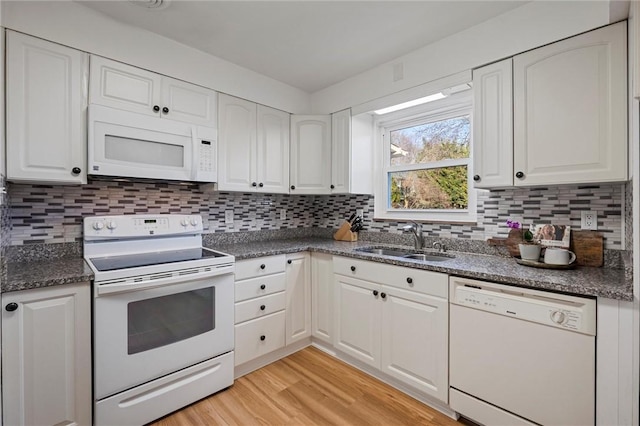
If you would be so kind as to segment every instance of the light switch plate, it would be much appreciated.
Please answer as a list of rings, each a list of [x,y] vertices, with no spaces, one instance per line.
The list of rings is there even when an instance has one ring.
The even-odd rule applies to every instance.
[[[226,210],[225,213],[225,224],[233,224],[234,222],[234,211],[232,210]]]
[[[356,209],[356,215],[359,216],[364,219],[364,209]]]
[[[581,211],[581,230],[597,230],[597,213],[593,211]]]
[[[280,220],[286,220],[287,216],[287,210],[285,208],[281,208],[283,209],[280,209]]]

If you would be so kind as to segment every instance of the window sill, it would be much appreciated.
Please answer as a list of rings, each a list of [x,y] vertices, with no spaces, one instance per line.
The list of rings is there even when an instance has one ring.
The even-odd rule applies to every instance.
[[[424,223],[441,223],[454,224],[473,225],[477,224],[477,214],[468,212],[445,211],[441,212],[416,212],[412,211],[408,212],[396,211],[387,211],[383,212],[374,212],[374,220],[385,221],[412,221]]]

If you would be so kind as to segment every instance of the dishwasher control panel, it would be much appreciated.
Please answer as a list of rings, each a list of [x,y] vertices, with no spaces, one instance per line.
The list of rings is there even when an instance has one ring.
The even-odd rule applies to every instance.
[[[595,317],[596,304],[595,299],[591,299],[527,289],[467,279],[450,277],[450,303],[519,319],[538,323],[591,335],[595,335]]]

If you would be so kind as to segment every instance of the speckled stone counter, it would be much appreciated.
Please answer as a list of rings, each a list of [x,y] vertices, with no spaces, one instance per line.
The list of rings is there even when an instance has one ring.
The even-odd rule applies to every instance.
[[[633,288],[632,279],[621,269],[616,269],[585,267],[577,267],[571,270],[552,270],[533,268],[517,264],[514,259],[506,257],[454,252],[449,252],[456,257],[442,262],[406,260],[356,251],[356,249],[369,246],[382,247],[383,245],[370,242],[349,243],[320,238],[303,238],[298,239],[229,244],[207,244],[208,247],[234,255],[236,260],[303,251],[320,252],[408,267],[423,269],[464,277],[473,278],[512,285],[580,295],[593,296],[629,301],[633,300]]]
[[[93,273],[91,269],[81,257],[67,257],[51,260],[45,260],[29,262],[10,262],[7,264],[6,275],[3,280],[1,289],[2,293],[36,288],[83,282],[89,281],[93,279]]]

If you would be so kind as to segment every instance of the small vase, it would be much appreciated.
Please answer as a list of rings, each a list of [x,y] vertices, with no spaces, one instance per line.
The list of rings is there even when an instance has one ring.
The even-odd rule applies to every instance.
[[[539,261],[540,257],[541,250],[541,246],[536,244],[519,244],[520,255],[523,260]]]

